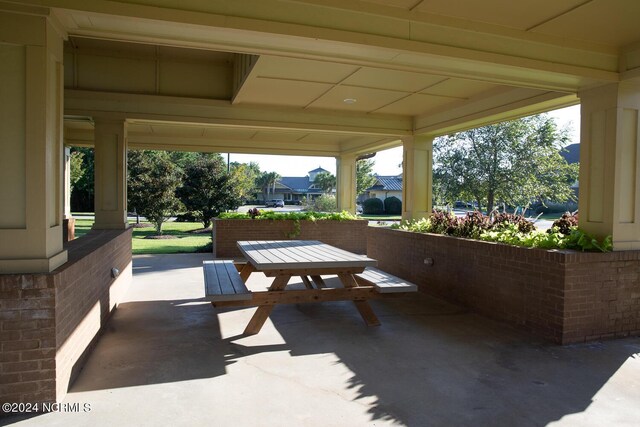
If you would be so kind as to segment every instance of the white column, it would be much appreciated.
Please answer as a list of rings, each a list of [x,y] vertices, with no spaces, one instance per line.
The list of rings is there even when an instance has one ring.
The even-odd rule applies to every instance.
[[[581,100],[581,123],[579,217],[579,227],[601,238],[611,234],[613,238],[614,250],[640,249],[640,122],[639,118],[640,104],[640,82],[621,82],[579,92]]]
[[[12,4],[3,4],[0,16],[0,136],[0,273],[38,273],[51,271],[67,261],[67,252],[63,250],[62,229],[63,194],[63,158],[62,135],[63,105],[63,35],[58,33],[50,15],[22,14],[18,5],[14,14]]]
[[[95,218],[94,229],[123,229],[128,228],[127,217],[127,196],[126,175],[127,167],[126,163],[127,153],[127,122],[123,119],[106,119],[95,116],[95,161],[94,165],[95,173]]]
[[[432,210],[432,163],[433,137],[420,135],[411,137],[403,138],[403,211],[402,216],[403,220],[418,219],[429,216]]]
[[[338,211],[346,211],[355,214],[356,210],[356,155],[344,155],[336,158],[337,172],[337,199]]]

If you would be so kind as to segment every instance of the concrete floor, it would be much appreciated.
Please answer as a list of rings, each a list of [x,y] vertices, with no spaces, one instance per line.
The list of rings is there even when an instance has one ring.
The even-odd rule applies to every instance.
[[[216,309],[202,300],[203,290],[201,263],[209,254],[137,256],[134,261],[134,282],[64,403],[90,404],[90,411],[50,413],[15,423],[21,426],[160,426],[376,426],[381,425],[442,426],[636,426],[640,424],[640,338],[561,347],[549,344],[436,299],[414,294],[401,299],[376,301],[372,304],[383,325],[367,329],[351,302],[278,306],[259,335],[244,338],[241,334],[254,309]],[[253,275],[249,287],[265,286],[266,277]]]

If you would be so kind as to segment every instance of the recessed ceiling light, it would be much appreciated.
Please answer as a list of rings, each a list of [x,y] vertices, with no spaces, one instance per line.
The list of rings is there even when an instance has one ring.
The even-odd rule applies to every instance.
[[[353,104],[357,102],[358,101],[354,98],[347,98],[342,101],[346,104]]]

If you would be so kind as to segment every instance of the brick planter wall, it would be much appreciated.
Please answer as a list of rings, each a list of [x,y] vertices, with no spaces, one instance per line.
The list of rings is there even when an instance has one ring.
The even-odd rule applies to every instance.
[[[0,356],[1,375],[0,402],[58,402],[62,400],[70,384],[77,374],[103,326],[131,280],[131,230],[105,230],[91,232],[82,238],[68,243],[65,247],[68,251],[68,262],[50,274],[24,274],[0,275],[0,333],[2,345]],[[121,271],[117,279],[111,278],[111,271],[114,267]]]
[[[415,233],[369,227],[367,255],[378,260],[381,269],[416,283],[422,291],[465,306],[489,317],[508,322],[543,338],[563,344],[640,334],[640,251],[626,251],[607,253],[583,253],[571,251],[550,251],[522,248],[499,244],[430,234]],[[424,264],[427,258],[433,259],[433,265]]]
[[[236,246],[236,241],[253,240],[318,240],[354,253],[365,254],[367,249],[367,235],[368,221],[364,220],[332,221],[333,220],[300,221],[300,233],[296,236],[291,236],[295,229],[294,221],[290,220],[215,219],[213,225],[213,253],[216,258],[234,258],[243,256]]]

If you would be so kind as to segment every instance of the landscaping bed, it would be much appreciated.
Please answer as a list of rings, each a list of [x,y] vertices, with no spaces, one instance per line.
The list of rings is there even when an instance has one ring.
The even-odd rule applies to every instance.
[[[367,229],[368,221],[355,219],[351,215],[343,213],[336,214],[296,213],[283,214],[268,212],[251,219],[250,215],[238,214],[223,215],[214,220],[213,233],[213,252],[215,257],[233,258],[243,256],[237,247],[237,241],[254,240],[318,240],[328,244],[354,253],[365,254],[367,247]]]
[[[379,268],[417,284],[421,291],[470,308],[486,316],[506,322],[553,342],[564,344],[609,338],[640,335],[640,251],[624,251],[599,253],[570,250],[544,250],[435,234],[368,227],[367,255],[379,261]]]

